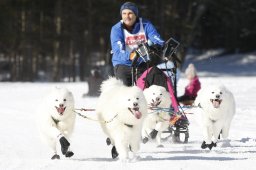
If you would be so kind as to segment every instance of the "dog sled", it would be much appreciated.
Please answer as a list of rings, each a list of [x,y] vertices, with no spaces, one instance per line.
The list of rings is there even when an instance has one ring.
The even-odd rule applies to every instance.
[[[163,132],[163,140],[167,140],[171,139],[175,143],[187,143],[189,136],[189,131],[188,127],[189,125],[189,121],[186,116],[184,112],[177,101],[177,93],[176,88],[177,80],[176,75],[177,71],[176,66],[176,61],[180,62],[175,53],[180,43],[171,37],[165,44],[163,49],[156,46],[149,46],[145,43],[139,45],[138,49],[136,50],[140,57],[148,63],[148,68],[140,77],[136,77],[136,66],[132,67],[133,84],[138,86],[143,90],[148,87],[152,85],[157,85],[165,87],[170,94],[172,102],[172,106],[169,108],[154,108],[161,112],[168,112],[171,117],[170,121],[170,125],[167,130]]]
[[[173,143],[187,143],[189,136],[189,121],[187,117],[177,101],[177,95],[176,86],[177,82],[176,75],[177,71],[176,66],[177,68],[176,61],[180,62],[175,53],[180,43],[172,38],[170,38],[165,44],[163,49],[156,46],[148,46],[146,43],[140,44],[137,50],[138,55],[144,59],[148,65],[148,69],[139,77],[136,76],[137,70],[136,66],[132,67],[131,73],[133,77],[133,84],[138,86],[143,90],[148,87],[152,85],[157,85],[165,87],[168,92],[170,93],[172,104],[169,108],[153,108],[160,112],[165,112],[169,113],[171,118],[169,122],[169,126],[163,133],[162,140],[172,140]]]

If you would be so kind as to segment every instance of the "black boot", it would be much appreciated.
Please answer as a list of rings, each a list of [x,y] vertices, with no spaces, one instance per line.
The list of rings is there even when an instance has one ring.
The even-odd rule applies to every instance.
[[[213,142],[210,144],[206,144],[206,143],[204,140],[201,146],[202,150],[203,149],[209,148],[211,151],[212,148],[217,146],[217,144]]]
[[[146,137],[142,139],[143,144],[147,143],[149,139],[147,138],[149,137]]]
[[[67,152],[70,145],[70,144],[64,136],[59,139],[61,147],[62,154],[65,155],[66,155]]]
[[[212,143],[208,145],[208,147],[211,151],[212,148],[217,146],[217,144],[213,142]]]
[[[113,146],[111,152],[113,160],[114,159],[117,157],[118,157],[119,154],[118,153],[115,146]]]
[[[53,160],[56,159],[60,159],[60,156],[56,154],[54,155],[53,155],[51,159]]]
[[[106,141],[107,145],[110,145],[111,143],[111,142],[110,138],[107,138]]]
[[[149,134],[152,139],[155,139],[157,135],[158,131],[154,129],[150,134]]]
[[[65,155],[65,157],[71,157],[75,154],[71,151],[67,151]]]
[[[201,143],[201,148],[204,149],[208,148],[207,147],[207,145],[205,141],[203,141],[202,145]]]

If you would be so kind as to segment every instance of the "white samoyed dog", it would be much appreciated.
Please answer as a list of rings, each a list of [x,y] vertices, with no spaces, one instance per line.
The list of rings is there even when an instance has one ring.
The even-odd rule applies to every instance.
[[[233,95],[227,88],[220,84],[216,84],[218,85],[211,85],[207,87],[202,88],[198,93],[198,95],[195,101],[195,105],[199,106],[201,108],[202,114],[203,136],[204,140],[201,147],[203,149],[207,148],[212,149],[212,147],[216,147],[216,144],[220,135],[225,139],[227,139],[229,132],[231,122],[235,113],[235,101]]]
[[[101,88],[101,93],[97,105],[96,112],[102,128],[108,138],[107,143],[113,145],[112,152],[111,151],[113,160],[119,155],[120,160],[124,161],[135,158],[136,154],[140,148],[141,134],[142,124],[145,117],[147,113],[147,104],[142,90],[135,86],[131,87],[125,86],[122,81],[117,79],[113,77],[111,77],[102,83]],[[131,150],[132,157],[128,157]]]
[[[62,154],[66,157],[71,157],[74,153],[70,149],[69,137],[70,137],[73,131],[76,116],[74,110],[74,100],[73,96],[71,92],[65,88],[59,88],[55,87],[45,98],[38,109],[37,122],[40,134],[42,141],[46,143],[53,153],[52,159],[60,159],[60,157],[57,153],[57,144],[60,144]]]
[[[145,119],[143,124],[142,135],[143,143],[146,143],[149,139],[149,137],[153,139],[156,138],[156,140],[158,147],[162,147],[161,140],[161,133],[169,127],[170,114],[166,110],[171,107],[171,97],[169,93],[164,87],[156,85],[153,85],[143,91],[148,104],[148,114]]]

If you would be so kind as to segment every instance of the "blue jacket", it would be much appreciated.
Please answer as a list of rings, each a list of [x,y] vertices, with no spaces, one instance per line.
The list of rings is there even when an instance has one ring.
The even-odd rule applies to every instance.
[[[112,57],[112,62],[113,66],[120,65],[124,65],[131,66],[132,61],[129,59],[130,53],[129,51],[125,51],[125,43],[123,29],[124,29],[122,24],[120,20],[119,22],[112,27],[110,36],[112,49],[113,56]],[[145,31],[145,33],[147,40],[149,40],[154,44],[158,44],[162,46],[164,45],[164,41],[161,38],[159,34],[155,28],[150,21],[146,20],[147,19],[142,19],[143,26]],[[134,34],[136,34],[140,29],[140,22],[138,18],[137,20],[134,27],[134,28],[131,33]]]

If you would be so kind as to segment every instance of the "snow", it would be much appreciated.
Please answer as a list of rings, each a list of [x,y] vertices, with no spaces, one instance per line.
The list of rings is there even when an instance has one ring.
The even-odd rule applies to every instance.
[[[111,147],[106,145],[105,141],[106,137],[103,133],[97,121],[90,120],[77,116],[76,120],[75,129],[72,139],[71,145],[75,155],[70,158],[61,157],[61,160],[50,160],[51,154],[46,146],[40,141],[35,121],[35,111],[43,96],[54,86],[64,86],[73,92],[76,104],[76,108],[95,108],[97,101],[97,97],[82,97],[88,90],[87,82],[69,83],[20,83],[0,82],[0,99],[1,103],[0,122],[0,169],[3,170],[58,169],[94,169],[109,169],[113,170],[128,169],[204,169],[210,170],[213,169],[238,169],[254,169],[256,158],[256,139],[255,126],[256,118],[255,114],[256,106],[253,99],[256,92],[256,63],[256,53],[231,55],[224,57],[214,57],[212,52],[201,55],[200,59],[195,59],[191,54],[186,62],[186,66],[190,61],[194,63],[198,70],[201,82],[203,86],[218,81],[222,83],[233,92],[236,102],[236,114],[232,122],[229,139],[228,143],[222,140],[218,143],[218,146],[210,151],[201,149],[202,136],[199,111],[195,108],[186,111],[192,113],[188,115],[190,123],[189,128],[189,142],[186,144],[178,144],[172,143],[170,139],[164,142],[164,148],[157,148],[155,142],[150,142],[146,144],[141,144],[141,148],[139,153],[140,158],[130,162],[121,162],[117,160],[113,160],[110,153]],[[181,94],[186,81],[182,75],[178,83],[178,92]],[[96,119],[95,111],[81,112],[91,118]]]

